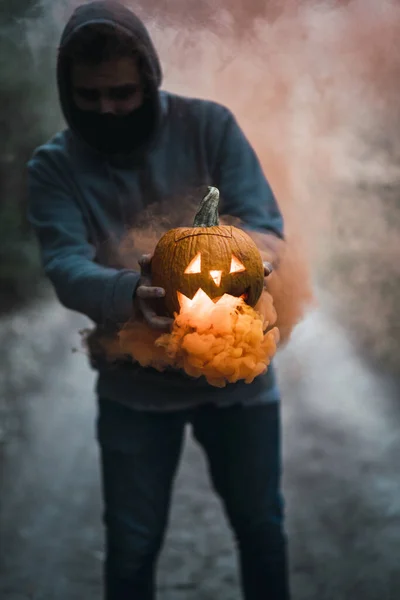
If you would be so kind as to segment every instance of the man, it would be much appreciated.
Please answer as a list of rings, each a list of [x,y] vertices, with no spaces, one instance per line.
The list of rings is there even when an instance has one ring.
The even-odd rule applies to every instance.
[[[77,9],[66,26],[60,44],[57,69],[59,97],[68,128],[36,151],[29,163],[29,217],[38,235],[46,274],[52,282],[61,302],[68,308],[87,315],[102,331],[115,331],[133,315],[158,328],[168,327],[169,320],[155,314],[149,300],[164,293],[151,285],[151,263],[144,258],[142,274],[123,266],[118,249],[121,240],[149,206],[169,206],[171,213],[179,213],[181,198],[198,195],[208,184],[220,188],[223,214],[240,218],[246,228],[263,232],[271,247],[270,262],[275,260],[274,247],[283,238],[281,214],[255,155],[230,111],[217,103],[177,96],[160,90],[162,75],[159,60],[145,26],[132,12],[117,3],[107,1],[87,3]],[[98,396],[98,440],[100,444],[106,528],[105,597],[109,600],[150,600],[155,598],[155,565],[166,527],[172,483],[180,457],[185,425],[190,423],[194,435],[206,454],[213,485],[221,498],[238,543],[244,599],[249,600],[287,600],[289,596],[281,488],[279,394],[273,368],[249,385],[240,382],[221,389],[209,386],[203,378],[193,379],[179,372],[164,373],[122,361],[112,365],[95,356],[94,363],[99,372],[96,389]]]

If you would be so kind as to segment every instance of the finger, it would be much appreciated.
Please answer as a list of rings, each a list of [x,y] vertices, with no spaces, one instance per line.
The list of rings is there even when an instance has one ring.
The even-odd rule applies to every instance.
[[[143,299],[151,299],[160,298],[165,296],[165,291],[163,288],[151,286],[144,285],[140,285],[136,291],[136,297]]]
[[[141,256],[138,261],[140,265],[143,264],[147,264],[150,262],[151,262],[152,255],[150,254],[145,254]]]
[[[145,320],[152,328],[161,329],[166,329],[170,327],[173,323],[173,319],[169,317],[158,316],[154,310],[147,304],[145,300],[141,299],[139,301],[139,306]]]
[[[153,328],[163,330],[170,329],[174,320],[172,318],[155,315],[156,316],[152,316],[148,319],[145,317],[146,322]]]
[[[147,255],[142,255],[138,261],[141,271],[142,274],[146,274],[149,275],[151,271],[151,263],[152,255],[150,254],[145,254]]]
[[[274,270],[273,266],[270,262],[266,261],[263,262],[264,272],[264,277],[268,277],[272,272]]]

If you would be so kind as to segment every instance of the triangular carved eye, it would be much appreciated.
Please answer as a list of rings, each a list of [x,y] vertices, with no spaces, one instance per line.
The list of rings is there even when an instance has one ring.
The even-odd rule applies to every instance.
[[[189,274],[200,273],[201,271],[201,252],[199,252],[192,260],[189,264],[184,272],[185,274]]]
[[[245,266],[233,255],[232,256],[231,260],[230,273],[235,273],[242,272],[246,270]]]

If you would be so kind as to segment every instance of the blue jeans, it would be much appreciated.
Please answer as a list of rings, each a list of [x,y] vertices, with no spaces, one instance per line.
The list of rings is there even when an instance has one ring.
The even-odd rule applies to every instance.
[[[240,559],[242,587],[245,600],[289,600],[286,538],[283,526],[283,502],[280,489],[280,425],[279,404],[268,404],[246,407],[237,405],[229,408],[217,408],[212,405],[194,409],[167,413],[136,411],[105,399],[99,399],[98,438],[100,444],[104,501],[104,519],[106,531],[105,600],[155,600],[155,570],[157,558],[162,545],[168,517],[172,485],[181,454],[185,424],[190,423],[195,437],[206,453],[213,486],[223,501],[224,507],[237,541]]]

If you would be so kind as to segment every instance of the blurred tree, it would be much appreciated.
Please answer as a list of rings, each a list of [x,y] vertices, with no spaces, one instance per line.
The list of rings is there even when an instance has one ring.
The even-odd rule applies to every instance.
[[[26,219],[26,163],[35,147],[51,135],[59,123],[59,116],[54,98],[52,79],[54,77],[51,60],[54,53],[47,52],[46,44],[51,43],[51,35],[46,39],[43,27],[34,27],[44,22],[43,5],[37,5],[25,0],[2,0],[0,8],[0,134],[2,142],[0,151],[0,311],[12,308],[31,297],[41,279],[41,272],[37,245]]]

